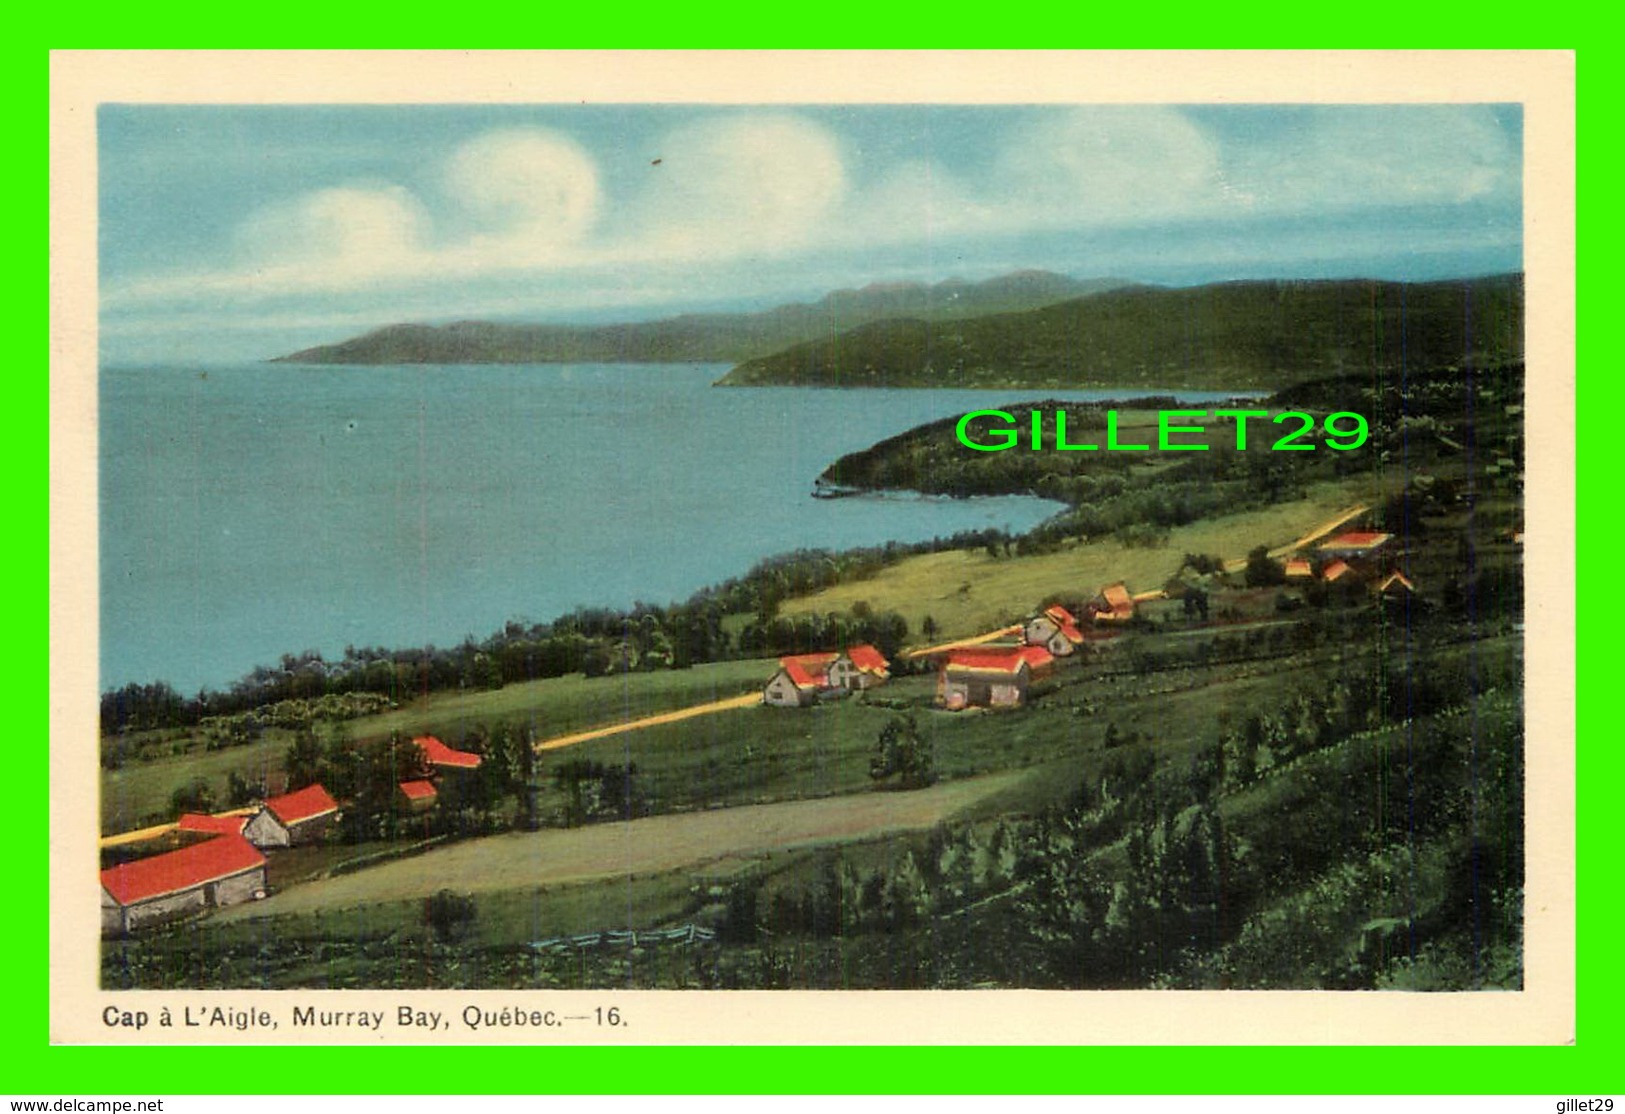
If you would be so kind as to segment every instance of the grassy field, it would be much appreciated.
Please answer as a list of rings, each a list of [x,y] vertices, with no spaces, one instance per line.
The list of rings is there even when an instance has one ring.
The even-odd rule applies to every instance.
[[[917,635],[926,616],[933,617],[943,638],[963,637],[1018,621],[1049,595],[1093,596],[1103,586],[1123,579],[1133,592],[1158,588],[1178,570],[1186,553],[1240,558],[1260,543],[1271,548],[1291,542],[1336,511],[1374,495],[1368,479],[1315,485],[1306,499],[1173,528],[1165,545],[1155,549],[1128,548],[1114,538],[1086,544],[1072,543],[1057,553],[1024,557],[990,557],[984,552],[951,551],[910,557],[869,579],[844,584],[782,603],[780,613],[787,616],[847,611],[862,600],[876,611],[898,611]]]

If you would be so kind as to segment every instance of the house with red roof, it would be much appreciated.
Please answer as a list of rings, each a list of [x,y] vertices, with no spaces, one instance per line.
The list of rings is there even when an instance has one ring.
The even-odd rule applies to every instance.
[[[1067,609],[1055,604],[1028,620],[1023,629],[1023,636],[1028,645],[1043,646],[1051,655],[1058,657],[1071,655],[1085,639],[1077,624],[1077,620]]]
[[[788,656],[780,658],[780,668],[764,687],[764,703],[774,706],[791,707],[805,706],[816,702],[821,692],[829,687],[829,671],[840,655],[829,652]]]
[[[838,656],[829,666],[826,674],[829,686],[847,691],[860,691],[883,683],[890,678],[889,662],[879,650],[869,643],[850,647]]]
[[[1336,559],[1324,566],[1322,572],[1322,579],[1327,583],[1336,583],[1344,581],[1351,583],[1357,582],[1358,575],[1353,567],[1344,560]]]
[[[101,919],[103,935],[120,935],[141,927],[214,907],[235,904],[265,896],[266,888],[266,860],[263,854],[241,835],[223,834],[192,846],[115,866],[101,872]]]
[[[434,767],[437,774],[449,771],[471,771],[479,768],[481,764],[481,756],[470,752],[459,751],[445,744],[433,735],[414,737],[413,742],[422,749],[429,764]]]
[[[1312,580],[1314,575],[1311,562],[1308,558],[1298,557],[1292,557],[1285,561],[1284,570],[1285,576],[1288,581]]]
[[[266,800],[258,813],[250,819],[242,833],[257,847],[287,847],[316,841],[323,837],[339,819],[339,810],[336,802],[320,784],[314,784],[298,791]]]
[[[438,801],[438,790],[432,782],[427,780],[414,780],[400,783],[398,789],[408,812],[414,814],[424,813],[432,810]]]
[[[1044,647],[1028,645],[1017,647],[969,647],[949,652],[939,671],[937,702],[949,710],[961,710],[968,707],[1017,707],[1024,703],[1032,680],[1048,670],[1055,659]]]
[[[1393,538],[1391,534],[1371,531],[1353,531],[1340,534],[1319,545],[1316,550],[1325,558],[1349,561],[1359,561],[1371,559],[1386,549]]]
[[[1399,571],[1395,569],[1379,583],[1375,584],[1373,590],[1376,595],[1387,598],[1398,599],[1414,594],[1415,590],[1413,582]]]
[[[1135,609],[1134,601],[1122,581],[1103,588],[1093,608],[1095,622],[1126,623],[1134,617]]]

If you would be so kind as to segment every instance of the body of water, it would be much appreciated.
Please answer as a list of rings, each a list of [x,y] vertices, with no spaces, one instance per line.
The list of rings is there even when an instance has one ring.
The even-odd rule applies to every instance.
[[[990,526],[1023,532],[1058,508],[1032,497],[953,500],[905,497],[810,499],[814,478],[837,457],[931,419],[1028,398],[1099,399],[1105,393],[711,388],[726,366],[587,365],[321,368],[261,364],[103,369],[99,384],[101,677],[103,690],[134,681],[166,680],[185,693],[222,686],[285,653],[313,649],[335,657],[346,645],[402,647],[484,638],[510,619],[546,621],[575,607],[667,603],[742,572],[762,557],[801,547],[842,547],[927,539]],[[1178,392],[1196,403],[1221,396]]]

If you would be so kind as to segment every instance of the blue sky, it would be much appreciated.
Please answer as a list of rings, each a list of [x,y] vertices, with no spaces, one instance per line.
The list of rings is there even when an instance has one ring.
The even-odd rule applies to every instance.
[[[261,359],[401,320],[635,320],[691,310],[762,307],[877,281],[979,279],[1025,267],[1178,284],[1256,277],[1439,278],[1522,267],[1521,113],[1517,106],[771,106],[103,106],[98,113],[102,355],[113,362]]]

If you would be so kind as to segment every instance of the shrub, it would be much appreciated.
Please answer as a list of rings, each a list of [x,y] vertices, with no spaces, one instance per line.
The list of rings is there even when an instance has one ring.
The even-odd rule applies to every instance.
[[[437,939],[444,943],[454,942],[463,938],[473,926],[477,915],[476,903],[472,895],[457,894],[448,889],[441,889],[425,901],[424,920],[434,932]]]

